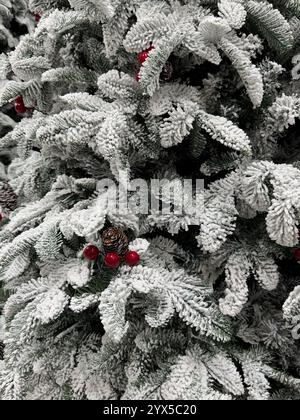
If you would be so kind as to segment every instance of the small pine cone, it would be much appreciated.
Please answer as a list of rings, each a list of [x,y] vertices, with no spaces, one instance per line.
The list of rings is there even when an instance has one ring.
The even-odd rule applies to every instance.
[[[0,207],[1,207],[3,211],[8,213],[15,210],[17,207],[18,198],[16,194],[12,188],[7,182],[2,180],[1,182],[0,180]]]
[[[122,230],[118,228],[112,227],[113,228],[109,228],[103,232],[102,237],[102,241],[105,254],[113,252],[115,252],[122,257],[124,257],[128,250],[128,246],[129,244],[127,236],[126,236]]]

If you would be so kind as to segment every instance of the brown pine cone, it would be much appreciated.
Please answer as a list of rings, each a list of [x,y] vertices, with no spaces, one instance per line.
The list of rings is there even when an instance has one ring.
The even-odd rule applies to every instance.
[[[0,206],[3,210],[3,211],[8,213],[15,210],[17,208],[17,204],[18,198],[16,194],[10,185],[5,181],[1,180],[0,183]]]
[[[115,252],[119,255],[123,257],[127,253],[128,249],[128,244],[129,244],[127,236],[125,234],[120,228],[112,227],[113,228],[109,228],[103,232],[102,236],[102,240],[104,251],[107,255],[107,253]]]

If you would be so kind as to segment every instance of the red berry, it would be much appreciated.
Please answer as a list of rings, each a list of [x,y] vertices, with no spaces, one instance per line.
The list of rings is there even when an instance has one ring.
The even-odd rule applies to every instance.
[[[41,15],[39,13],[35,13],[34,16],[36,22],[38,23],[40,20],[41,19]]]
[[[300,262],[300,248],[295,250],[294,251],[294,257],[296,261]]]
[[[149,53],[150,51],[154,49],[154,48],[152,45],[151,47],[145,50],[138,54],[138,61],[141,65],[148,59]]]
[[[23,98],[22,96],[18,96],[15,101],[15,108],[16,112],[20,114],[24,114],[26,112],[27,108],[26,108],[24,103]]]
[[[139,264],[140,260],[140,257],[138,253],[134,251],[130,251],[126,254],[125,259],[126,263],[131,266],[135,266]]]
[[[142,65],[147,59],[149,55],[148,51],[144,51],[138,54],[138,62]]]
[[[121,261],[120,257],[117,253],[113,252],[106,254],[104,260],[105,265],[110,268],[115,268],[119,267]]]
[[[141,78],[140,73],[137,73],[135,78],[137,82],[139,82]]]
[[[90,245],[86,247],[83,252],[84,257],[89,260],[94,261],[98,259],[100,252],[98,248],[97,247],[93,245]]]

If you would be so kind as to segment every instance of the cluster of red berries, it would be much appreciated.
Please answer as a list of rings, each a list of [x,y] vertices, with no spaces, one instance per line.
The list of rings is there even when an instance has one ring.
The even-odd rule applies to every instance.
[[[112,268],[114,269],[119,267],[122,261],[122,260],[119,254],[115,252],[108,252],[104,257],[104,263],[108,268]],[[95,261],[99,258],[100,254],[99,248],[93,245],[89,245],[84,249],[83,254],[85,258],[91,261]],[[134,266],[138,265],[140,261],[140,257],[138,253],[134,251],[128,251],[124,257],[124,261],[130,266]]]
[[[150,51],[154,49],[154,46],[150,46],[149,48],[143,51],[138,54],[138,61],[140,65],[144,65],[142,64],[148,59]],[[140,79],[140,74],[139,72],[136,76],[136,79],[139,83]]]

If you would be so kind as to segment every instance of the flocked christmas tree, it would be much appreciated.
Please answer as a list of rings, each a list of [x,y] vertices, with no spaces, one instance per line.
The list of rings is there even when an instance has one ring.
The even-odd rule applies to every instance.
[[[1,70],[7,77],[0,94],[1,105],[15,101],[23,118],[0,142],[1,150],[10,150],[15,157],[8,168],[9,186],[0,190],[1,209],[5,219],[0,230],[0,278],[7,293],[1,336],[4,341],[4,359],[0,364],[0,396],[4,399],[300,399],[300,377],[298,329],[300,321],[299,231],[300,211],[300,151],[297,131],[300,112],[299,82],[291,78],[300,39],[300,1],[219,0],[30,0],[30,10],[41,18],[34,32],[23,37],[13,52],[1,56]],[[121,187],[140,177],[148,184],[154,179],[162,179],[176,191],[170,198],[174,213],[135,211],[144,204],[134,188],[129,188],[129,212],[111,207],[115,184]],[[203,209],[196,216],[188,205],[182,213],[175,211],[180,194],[179,180],[204,178]],[[119,204],[124,201],[124,188],[119,188]],[[101,187],[106,179],[113,181],[106,190]]]
[[[34,28],[34,18],[28,10],[28,0],[0,0],[0,55],[1,59],[0,78],[0,88],[4,85],[9,70],[7,65],[6,54],[17,46],[18,43],[21,36],[33,30]],[[7,132],[13,128],[18,117],[15,112],[14,108],[14,104],[6,103],[0,108],[0,137],[4,136]],[[6,178],[6,164],[11,160],[10,151],[2,149],[0,155],[0,179],[2,180]]]
[[[34,17],[29,13],[28,6],[28,0],[0,0],[0,50],[1,58],[0,79],[0,85],[2,86],[8,72],[7,63],[3,54],[15,48],[19,42],[20,36],[32,31],[34,28]],[[9,129],[14,127],[14,115],[11,115],[11,104],[5,104],[0,115],[0,133],[2,137]]]
[[[34,27],[34,17],[29,13],[27,0],[0,0],[0,53],[1,61],[5,65],[0,70],[0,86],[2,87],[5,82],[7,70],[5,56],[4,54],[15,48],[18,43],[20,37],[26,33],[32,31]],[[9,212],[16,207],[17,203],[15,193],[7,183],[7,167],[15,155],[13,149],[9,148],[2,148],[0,154],[0,178],[1,200],[0,225],[5,218],[3,212]],[[14,109],[14,104],[9,103],[0,108],[0,137],[4,136],[8,132],[13,129],[16,123],[19,119]],[[2,283],[0,281],[0,317],[2,312],[3,306],[6,296],[6,294],[2,287]],[[2,358],[3,343],[2,340],[2,323],[0,320],[0,358]]]

